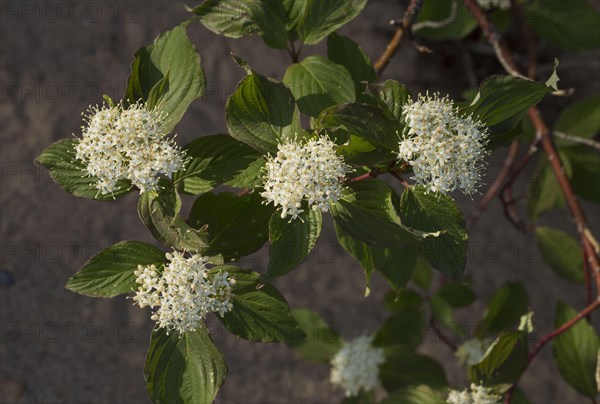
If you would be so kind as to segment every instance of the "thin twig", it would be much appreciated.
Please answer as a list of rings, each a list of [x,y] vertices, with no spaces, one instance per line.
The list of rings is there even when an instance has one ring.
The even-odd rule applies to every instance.
[[[509,147],[509,150],[498,175],[480,202],[479,206],[472,214],[470,220],[470,225],[471,227],[475,225],[479,219],[482,213],[486,210],[488,206],[501,189],[502,184],[510,172],[518,151],[519,145],[518,140],[514,140]]]
[[[389,173],[394,177],[401,183],[404,188],[408,188],[412,187],[410,185],[398,172],[394,171],[390,171]]]
[[[504,212],[514,226],[519,230],[525,232],[529,231],[529,227],[525,220],[521,218],[514,205],[515,201],[513,195],[514,182],[527,166],[532,158],[538,150],[538,142],[536,138],[530,146],[527,153],[523,159],[517,164],[508,180],[501,189],[500,194],[500,198],[503,204]]]
[[[574,143],[585,145],[595,149],[600,150],[600,143],[592,139],[584,138],[567,134],[559,131],[554,131],[553,134],[556,138]]]
[[[589,237],[591,233],[588,228],[586,217],[573,191],[551,137],[551,133],[536,107],[531,107],[527,113],[536,130],[536,138],[540,140],[542,146],[548,157],[552,170],[562,192],[576,224],[577,230],[581,238],[582,246],[588,256],[588,260],[596,281],[597,293],[600,293],[600,260],[593,246],[594,241]],[[501,43],[486,15],[479,6],[475,0],[464,0],[465,4],[469,9],[489,41],[495,48],[499,59],[507,71],[512,74],[517,71],[517,77],[521,76],[518,70],[511,53],[505,45]]]
[[[396,30],[392,38],[384,51],[377,61],[375,62],[374,67],[377,74],[380,75],[386,68],[399,47],[404,36],[404,35],[410,28],[414,22],[423,4],[423,0],[411,0],[402,18],[402,21]]]

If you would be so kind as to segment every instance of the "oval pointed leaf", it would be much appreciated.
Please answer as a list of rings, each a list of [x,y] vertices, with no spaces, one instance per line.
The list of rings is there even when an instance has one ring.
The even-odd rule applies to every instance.
[[[354,82],[356,98],[362,102],[368,102],[368,97],[364,96],[366,84],[376,81],[377,77],[371,61],[364,51],[351,38],[333,33],[327,38],[327,57],[333,62],[343,66],[348,70]]]
[[[529,108],[539,103],[551,90],[544,84],[515,77],[494,75],[487,78],[481,85],[478,93],[471,105],[463,109],[464,114],[472,114],[484,124],[489,127],[490,139],[487,148],[493,149],[509,141],[517,134],[514,130],[517,125],[522,119]]]
[[[337,224],[348,234],[357,239],[376,247],[405,247],[407,243],[413,245],[422,239],[401,224],[401,220],[396,211],[394,200],[398,198],[392,189],[381,180],[369,180],[353,182],[349,184],[341,198],[332,207],[331,212]]]
[[[198,138],[184,148],[186,156],[190,158],[184,169],[174,175],[174,182],[178,184],[180,190],[194,194],[200,194],[209,191],[218,185],[240,178],[244,179],[249,184],[258,181],[259,171],[256,167],[252,169],[257,163],[262,166],[262,158],[260,154],[246,144],[240,142],[228,135],[220,134]]]
[[[169,133],[181,119],[192,102],[204,94],[206,83],[205,75],[200,63],[200,57],[187,35],[185,23],[158,36],[152,45],[139,49],[136,53],[128,83],[125,99],[131,103],[141,100],[148,103],[148,108],[158,107],[166,116],[164,123],[164,130]]]
[[[330,34],[356,17],[366,5],[367,0],[329,0],[325,1],[315,0],[308,0],[308,6],[302,18],[298,24],[297,29],[298,36],[303,43],[311,45],[318,43]]]
[[[200,22],[207,28],[213,32],[227,37],[236,38],[253,34],[259,29],[253,20],[251,7],[250,6],[255,3],[259,3],[259,0],[207,0],[193,9],[193,13],[197,15]]]
[[[227,261],[233,261],[250,254],[261,248],[268,238],[268,223],[273,211],[272,206],[264,205],[260,194],[256,193],[240,196],[227,192],[216,194],[208,193],[197,198],[190,212],[189,225],[199,230],[205,226],[209,237],[209,247],[202,253],[209,256],[220,255]]]
[[[416,265],[417,257],[416,252],[408,246],[405,248],[378,248],[367,244],[354,238],[345,232],[337,223],[335,227],[338,240],[344,249],[360,263],[365,272],[368,288],[372,272],[379,271],[385,277],[394,289],[404,288],[411,278]]]
[[[117,183],[118,190],[109,194],[103,194],[96,188],[97,178],[88,176],[83,162],[75,159],[75,150],[78,140],[74,139],[60,140],[46,148],[36,159],[36,163],[40,164],[48,170],[53,180],[64,190],[78,197],[84,197],[89,199],[108,200],[112,200],[131,192],[131,182],[122,180]]]
[[[191,404],[192,403],[212,403],[226,378],[227,366],[221,354],[211,340],[207,328],[203,327],[195,331],[186,332],[182,334],[172,333],[168,336],[164,329],[155,329],[152,334],[150,345],[146,358],[144,373],[146,378],[148,395],[155,402]]]
[[[422,187],[417,186],[405,189],[402,195],[400,205],[401,218],[406,225],[419,230],[427,232],[442,231],[439,236],[426,239],[421,245],[421,254],[431,263],[433,267],[452,279],[460,278],[466,266],[468,239],[464,218],[460,210],[449,196],[429,193]]]
[[[499,332],[519,323],[521,316],[528,312],[529,301],[526,289],[522,283],[518,282],[507,282],[493,294],[489,301],[480,326],[477,332],[479,338],[488,334]]]
[[[433,359],[426,356],[412,353],[405,353],[401,354],[396,353],[386,356],[386,362],[380,367],[380,378],[383,385],[389,393],[408,386],[424,384],[435,390],[442,390],[447,386],[447,382],[444,370],[440,364]]]
[[[198,230],[191,227],[181,218],[179,214],[181,206],[181,201],[179,195],[173,187],[165,181],[162,189],[158,193],[153,191],[142,194],[138,202],[138,215],[143,222],[157,240],[167,246],[175,248],[203,253],[208,246],[208,236],[205,230]]]
[[[571,0],[567,2],[554,0],[536,0],[527,3],[525,8],[527,21],[542,38],[563,49],[573,51],[600,48],[600,35],[597,28],[600,23],[600,13],[584,0]],[[572,24],[575,20],[578,24]]]
[[[506,384],[512,384],[517,381],[528,364],[528,356],[527,337],[525,332],[521,331],[515,331],[501,334],[487,350],[482,360],[469,368],[469,378],[474,383],[481,383],[485,385]]]
[[[229,331],[235,335],[248,340],[260,342],[283,342],[296,341],[306,336],[294,318],[287,303],[282,295],[270,284],[259,286],[260,275],[251,271],[228,266],[214,267],[211,272],[227,271],[236,282],[232,289],[232,310],[217,318],[222,322]]]
[[[301,129],[298,112],[291,92],[285,85],[252,72],[239,83],[235,91],[228,100],[226,106],[226,121],[230,134],[235,138],[247,144],[262,153],[276,153],[278,144],[283,140],[293,138]]]
[[[402,116],[402,106],[412,99],[411,98],[409,90],[403,85],[394,80],[386,80],[385,82],[377,83],[370,83],[367,87],[367,93],[373,98],[374,98],[378,105],[385,113],[388,118],[389,119],[400,123]]]
[[[341,348],[343,344],[343,340],[339,334],[316,313],[306,309],[296,309],[291,312],[306,336],[305,338],[290,343],[298,355],[304,359],[319,362],[328,363],[331,359]]]
[[[546,227],[536,227],[536,235],[540,252],[544,260],[552,269],[556,274],[565,279],[574,282],[583,283],[585,279],[585,271],[583,263],[583,258],[579,243],[570,236],[562,231]]]
[[[101,251],[86,262],[79,272],[69,279],[66,288],[80,294],[95,297],[112,297],[122,294],[129,293],[137,288],[136,277],[133,272],[141,265],[146,266],[153,264],[159,266],[165,262],[165,255],[163,251],[147,243],[135,241],[123,241]]]
[[[345,67],[320,56],[309,56],[299,63],[293,64],[286,70],[283,81],[291,90],[298,104],[300,111],[314,117],[318,116],[321,111],[330,106],[347,102],[355,101],[355,89],[353,80],[348,71]]]
[[[282,219],[277,211],[273,214],[269,222],[269,239],[271,243],[270,255],[270,259],[267,273],[263,275],[262,282],[268,282],[277,277],[288,273],[302,263],[315,246],[321,231],[322,225],[322,215],[320,211],[311,209],[307,209],[299,214],[298,218],[291,222],[286,218]]]
[[[588,323],[586,319],[582,319],[576,324],[553,340],[553,346],[554,356],[560,372],[566,381],[580,393],[593,399],[598,395],[598,388],[595,376],[597,366],[598,354],[600,347],[600,340],[598,335],[592,326]],[[575,310],[565,303],[559,302],[556,309],[555,327],[559,327],[571,319],[577,314]]]

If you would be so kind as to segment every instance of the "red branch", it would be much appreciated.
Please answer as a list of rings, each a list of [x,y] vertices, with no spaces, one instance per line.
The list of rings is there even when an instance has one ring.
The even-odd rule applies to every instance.
[[[585,215],[566,175],[559,155],[552,140],[552,135],[536,107],[531,107],[528,112],[529,117],[536,131],[536,142],[540,143],[547,156],[552,170],[576,224],[577,230],[580,236],[584,255],[596,281],[597,292],[600,293],[600,264],[598,256],[592,242],[592,237],[587,225]],[[498,59],[508,73],[516,77],[523,77],[519,71],[510,51],[500,39],[487,17],[475,0],[464,0],[464,4],[468,7],[480,27],[494,48]],[[529,364],[541,349],[550,341],[567,330],[590,313],[600,305],[600,296],[593,303],[589,305],[572,319],[544,337],[538,342],[529,356]],[[513,391],[519,380],[517,380],[506,395],[506,403],[510,403]]]
[[[409,31],[418,14],[418,13],[422,6],[424,0],[411,0],[403,16],[400,24],[396,30],[391,40],[382,54],[374,65],[375,71],[379,76],[384,71],[399,47],[406,32]]]
[[[582,246],[587,255],[588,261],[596,280],[597,292],[600,292],[600,261],[590,239],[591,233],[588,228],[585,215],[574,193],[565,173],[562,163],[551,138],[551,133],[536,107],[531,107],[528,112],[529,117],[536,130],[536,138],[541,144],[543,149],[547,155],[552,169],[574,219],[581,239]],[[498,58],[501,63],[510,74],[519,77],[524,77],[520,74],[509,49],[500,40],[489,20],[475,0],[464,0],[465,4],[469,9],[487,38],[494,47]]]

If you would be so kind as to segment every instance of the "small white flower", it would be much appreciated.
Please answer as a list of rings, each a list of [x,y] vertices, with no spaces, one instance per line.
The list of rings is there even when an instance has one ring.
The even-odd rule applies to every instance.
[[[143,104],[135,103],[126,109],[120,104],[113,106],[91,107],[84,119],[88,124],[82,127],[82,136],[76,147],[76,160],[81,160],[86,166],[87,174],[98,178],[95,185],[102,194],[107,194],[118,190],[118,181],[126,179],[139,188],[140,193],[157,188],[158,180],[160,175],[170,176],[184,166],[184,153],[170,140],[165,138],[166,134],[162,129],[164,115],[155,110],[148,110]]]
[[[362,336],[349,342],[345,342],[343,346],[331,360],[332,370],[331,368],[330,379],[331,383],[339,386],[345,390],[345,395],[349,397],[358,395],[362,389],[369,391],[376,387],[379,381],[379,367],[385,360],[383,349],[372,347],[373,336]]]
[[[475,193],[481,176],[480,172],[484,157],[489,153],[485,148],[488,140],[488,132],[481,123],[475,120],[470,116],[463,117],[458,114],[451,100],[446,97],[441,99],[437,93],[433,97],[420,95],[417,101],[413,101],[404,106],[402,119],[406,124],[407,130],[403,140],[399,144],[398,160],[407,162],[412,168],[414,174],[411,178],[418,184],[425,186],[428,191],[446,194],[458,189],[462,190],[466,194]]]
[[[471,383],[470,390],[466,389],[462,391],[452,390],[449,391],[449,395],[446,402],[449,404],[500,404],[502,399],[501,395],[494,394],[491,389]]]
[[[225,272],[221,272],[209,279],[206,267],[207,260],[199,255],[193,255],[186,257],[182,253],[176,251],[165,255],[169,261],[160,272],[155,265],[141,266],[134,272],[139,287],[133,299],[140,307],[148,306],[153,309],[152,320],[156,321],[159,327],[166,328],[168,333],[175,330],[181,333],[198,329],[208,313],[214,312],[222,316],[233,308],[231,300],[232,286],[236,281]]]
[[[275,206],[281,208],[281,219],[289,215],[293,221],[302,211],[301,206],[303,201],[307,201],[309,207],[316,210],[328,211],[330,202],[335,202],[340,198],[343,188],[341,181],[350,169],[344,162],[343,157],[336,155],[336,145],[325,136],[305,142],[295,141],[289,141],[279,144],[277,156],[268,156],[263,181],[264,192],[260,193],[267,203],[273,202]]]
[[[509,0],[477,0],[477,2],[480,6],[482,8],[488,10],[494,8],[498,8],[503,10],[507,10],[512,7],[511,6],[511,1]]]

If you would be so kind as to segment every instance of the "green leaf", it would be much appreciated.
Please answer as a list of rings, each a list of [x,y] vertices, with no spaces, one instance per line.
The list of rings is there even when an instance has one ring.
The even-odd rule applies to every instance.
[[[557,275],[567,280],[578,283],[583,283],[585,279],[583,260],[581,249],[578,242],[574,240],[571,236],[562,231],[546,227],[536,227],[536,235],[540,252],[544,260]]]
[[[417,286],[425,291],[429,291],[431,287],[432,280],[433,276],[433,272],[430,265],[427,261],[420,257],[418,257],[415,269],[413,276],[413,280]]]
[[[271,284],[266,284],[259,288],[260,275],[251,271],[228,266],[221,266],[211,269],[211,274],[225,271],[235,279],[235,284],[232,288],[232,297],[231,301],[233,305],[232,311],[225,313],[223,317],[217,316],[229,331],[235,335],[248,340],[260,342],[286,342],[298,340],[306,336],[293,317],[289,307],[283,296]]]
[[[269,239],[271,244],[269,265],[267,271],[263,276],[262,281],[268,282],[291,271],[303,262],[314,247],[320,234],[322,226],[322,215],[320,211],[311,209],[306,209],[300,213],[297,219],[290,222],[287,218],[281,218],[278,212],[274,213],[269,222]]]
[[[543,84],[515,77],[494,75],[489,77],[481,84],[478,95],[470,105],[462,110],[464,114],[472,114],[489,128],[490,136],[489,149],[494,149],[503,144],[508,142],[517,134],[514,130],[529,108],[537,104],[552,90]]]
[[[544,155],[540,160],[536,169],[536,173],[527,196],[527,207],[532,220],[536,220],[540,214],[557,206],[564,207],[565,203],[563,195],[546,155]],[[566,175],[571,178],[573,169],[570,162],[564,153],[559,150],[558,153],[561,158]]]
[[[368,289],[370,282],[371,274],[376,271],[380,271],[394,289],[404,288],[411,278],[416,265],[417,256],[414,250],[409,248],[380,248],[374,247],[354,238],[344,231],[337,223],[335,227],[338,239],[343,248],[361,264],[365,271],[366,279]]]
[[[301,129],[298,112],[291,92],[285,85],[251,71],[238,85],[235,91],[229,98],[226,105],[226,122],[231,136],[247,144],[262,153],[277,153],[277,144],[284,140],[293,138]]]
[[[419,293],[411,289],[402,289],[397,291],[391,291],[385,296],[384,305],[387,310],[397,313],[402,312],[407,309],[420,310],[423,304],[423,299]]]
[[[259,193],[254,193],[241,196],[226,191],[218,194],[208,193],[197,198],[190,212],[189,223],[195,229],[206,228],[209,238],[208,247],[203,253],[208,256],[221,255],[227,261],[233,261],[250,254],[260,249],[268,239],[268,227],[269,219],[273,212],[273,207],[262,204],[263,200]]]
[[[252,4],[259,4],[261,0],[207,0],[192,10],[197,15],[200,22],[207,28],[213,32],[227,37],[236,38],[250,35],[258,31],[258,27],[254,21],[251,8]]]
[[[304,339],[298,340],[290,343],[301,358],[312,361],[328,363],[338,351],[342,348],[343,340],[337,332],[333,329],[316,313],[306,309],[295,309],[291,312],[301,328],[306,335]]]
[[[386,398],[379,402],[382,404],[422,404],[426,403],[429,404],[446,404],[445,399],[437,392],[433,390],[427,385],[415,385],[413,386],[408,386],[397,391],[395,391]]]
[[[527,336],[525,332],[519,331],[508,332],[501,334],[487,350],[483,359],[469,368],[469,379],[474,383],[482,383],[483,385],[490,386],[500,384],[511,384],[517,381],[522,373],[528,365],[528,359]]]
[[[413,29],[417,35],[436,40],[460,39],[471,33],[477,25],[477,23],[468,9],[462,2],[450,0],[438,0],[434,2],[428,1],[424,3]]]
[[[438,295],[431,296],[430,303],[431,312],[435,321],[441,326],[446,329],[456,331],[456,327],[460,327],[454,323],[454,316],[452,306],[442,297]],[[461,334],[463,333],[459,331]]]
[[[282,0],[282,4],[287,18],[287,29],[290,31],[295,31],[296,27],[300,23],[310,4],[310,0]],[[291,40],[295,40],[296,32],[290,32]]]
[[[467,306],[474,302],[477,297],[475,293],[466,285],[460,282],[456,281],[454,282],[450,282],[445,284],[438,290],[437,295],[441,297],[446,301],[453,307],[458,308]]]
[[[403,85],[394,80],[386,80],[385,82],[377,83],[370,83],[367,87],[367,93],[374,98],[379,106],[385,113],[387,118],[393,121],[400,122],[402,117],[402,111],[404,104],[411,100],[410,91]]]
[[[174,187],[165,181],[161,183],[162,188],[160,192],[152,191],[143,193],[138,202],[138,215],[142,221],[158,241],[167,246],[177,249],[183,249],[200,253],[204,253],[208,246],[208,235],[205,230],[198,230],[191,227],[180,217],[181,200]]]
[[[210,191],[217,185],[241,179],[250,184],[258,181],[259,173],[258,167],[262,167],[264,161],[260,154],[245,144],[240,142],[228,135],[219,134],[199,138],[193,141],[184,148],[186,155],[190,158],[184,169],[174,174],[174,182],[178,184],[180,190],[194,194],[200,194]]]
[[[522,283],[518,282],[506,282],[503,286],[496,291],[489,301],[480,326],[477,332],[479,337],[502,331],[519,323],[521,316],[527,313],[529,301],[526,290]]]
[[[403,226],[395,208],[398,198],[392,188],[380,180],[372,179],[349,183],[342,196],[332,207],[331,211],[337,225],[347,233],[354,238],[376,247],[394,247],[401,248],[407,245],[413,246],[421,240],[419,236]]]
[[[346,131],[349,143],[341,146],[337,149],[344,157],[346,162],[350,164],[367,165],[381,164],[386,166],[397,159],[397,152],[399,139],[398,134],[399,127],[397,123],[387,118],[381,109],[370,105],[355,103],[351,103],[332,107],[324,111],[318,118],[317,127],[333,130],[342,129]]]
[[[591,138],[600,133],[600,96],[596,95],[577,102],[571,105],[561,112],[554,126],[554,130],[560,132],[573,136]],[[560,139],[556,139],[557,143],[567,143],[567,141]]]
[[[283,6],[280,0],[263,0],[258,2],[254,1],[248,4],[252,14],[252,20],[258,29],[258,33],[263,39],[268,46],[277,49],[281,49],[285,48],[288,42],[287,22],[287,17]]]
[[[363,50],[351,38],[333,33],[327,38],[327,55],[330,60],[345,67],[348,71],[353,79],[356,92],[356,98],[360,101],[365,102],[369,100],[365,95],[365,82],[370,83],[377,80],[377,76],[369,58]]]
[[[423,338],[423,331],[425,328],[425,315],[422,305],[417,305],[415,301],[401,306],[399,305],[394,308],[394,314],[386,320],[382,326],[376,334],[373,342],[374,346],[392,348],[391,351],[412,352],[419,346]]]
[[[345,67],[320,56],[313,55],[306,58],[299,63],[292,64],[287,69],[282,81],[290,88],[298,104],[300,111],[309,115],[315,117],[325,108],[346,102],[351,102],[355,100],[355,88],[351,75]]]
[[[593,327],[589,324],[587,320],[583,319],[553,340],[553,345],[554,357],[558,366],[560,373],[568,383],[580,393],[593,399],[597,397],[598,392],[598,388],[595,376],[598,354],[600,347],[600,339]],[[557,328],[569,321],[577,314],[575,310],[563,302],[558,302],[556,309],[556,315],[555,326]]]
[[[297,33],[299,38],[303,43],[311,45],[319,42],[330,34],[356,17],[362,10],[366,4],[367,0],[330,0],[326,1],[314,0],[307,0],[308,6],[302,18],[297,26]]]
[[[442,231],[442,235],[426,239],[421,245],[421,252],[426,260],[431,263],[433,267],[452,279],[460,278],[466,266],[468,238],[466,230],[464,218],[460,210],[449,196],[439,194],[429,193],[421,186],[406,188],[401,197],[400,206],[401,217],[404,223],[413,228],[428,232]]]
[[[362,387],[356,396],[346,396],[342,399],[341,404],[371,404],[375,402],[375,394],[373,390],[367,391],[365,391]]]
[[[66,288],[72,291],[83,295],[95,297],[112,297],[122,294],[129,293],[137,288],[136,277],[134,273],[138,265],[147,266],[154,264],[158,267],[165,262],[165,254],[157,248],[147,243],[135,241],[122,241],[108,248],[102,250],[87,261],[78,273],[71,277],[67,283]]]
[[[562,147],[559,154],[562,160],[568,161],[562,165],[570,164],[572,171],[570,177],[570,181],[574,192],[579,196],[593,202],[600,203],[600,187],[591,185],[597,183],[600,178],[600,155],[597,151],[584,146]]]
[[[525,3],[525,9],[527,21],[542,38],[565,50],[578,51],[592,49],[600,47],[600,34],[597,28],[600,23],[600,14],[590,5],[582,0],[571,0],[567,2],[558,0],[537,0]]]
[[[185,25],[183,24],[158,36],[152,45],[139,49],[136,53],[128,83],[125,98],[130,104],[139,101],[148,101],[148,108],[158,107],[165,114],[164,129],[167,133],[173,130],[193,101],[203,95],[206,87],[206,79],[200,63],[200,57],[187,35]]]
[[[79,143],[77,139],[60,140],[46,148],[36,159],[36,163],[40,164],[48,170],[53,180],[64,190],[78,197],[84,197],[89,199],[108,200],[112,200],[131,192],[131,182],[122,180],[117,183],[118,190],[109,194],[103,194],[96,188],[97,178],[88,176],[83,162],[75,159],[75,146]]]
[[[380,379],[383,385],[388,392],[392,392],[405,387],[424,384],[435,390],[441,390],[447,387],[447,383],[445,373],[441,365],[433,359],[423,355],[408,353],[394,353],[386,357],[386,362],[380,367]]]
[[[147,384],[147,391],[151,401],[159,403],[212,403],[226,378],[227,366],[220,352],[211,340],[207,328],[203,327],[193,332],[187,332],[182,334],[172,333],[168,336],[164,329],[158,328],[153,331],[147,356],[144,371]]]

